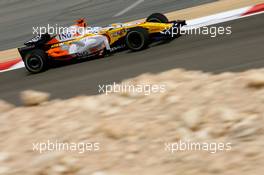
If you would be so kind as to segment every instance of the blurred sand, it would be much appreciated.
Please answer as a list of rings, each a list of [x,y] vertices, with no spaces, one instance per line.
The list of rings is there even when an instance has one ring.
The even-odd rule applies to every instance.
[[[176,69],[155,75],[147,74],[122,82],[134,85],[143,84],[153,84],[165,85],[167,91],[147,96],[139,93],[116,93],[109,95],[89,96],[82,96],[67,100],[59,100],[47,101],[43,100],[47,95],[42,93],[32,92],[33,97],[40,99],[38,104],[36,98],[31,107],[14,107],[4,102],[0,102],[0,174],[11,175],[116,175],[173,175],[177,174],[196,175],[226,174],[231,175],[261,175],[264,169],[263,165],[264,155],[263,149],[264,143],[263,131],[264,117],[264,69],[255,70],[239,73],[225,73],[217,75],[199,72]],[[32,143],[47,142],[46,140],[66,142],[100,142],[100,151],[81,154],[77,152],[52,152],[41,154],[33,151]],[[171,153],[165,150],[164,143],[174,143],[180,140],[188,140],[194,142],[221,143],[232,143],[232,150],[219,152],[214,154],[204,151],[187,151]],[[22,94],[24,101],[32,100],[30,91]]]

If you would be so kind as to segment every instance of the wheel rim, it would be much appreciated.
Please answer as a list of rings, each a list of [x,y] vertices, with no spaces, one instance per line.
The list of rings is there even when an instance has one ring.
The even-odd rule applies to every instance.
[[[42,68],[43,64],[42,60],[40,59],[42,58],[35,57],[31,57],[27,59],[27,68],[28,66],[29,70],[34,71],[38,71]]]
[[[134,49],[139,49],[144,45],[142,37],[138,32],[132,32],[128,34],[127,39],[128,42],[130,46]]]

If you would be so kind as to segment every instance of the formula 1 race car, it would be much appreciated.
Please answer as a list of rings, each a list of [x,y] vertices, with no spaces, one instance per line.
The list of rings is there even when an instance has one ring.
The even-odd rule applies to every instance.
[[[126,48],[136,52],[147,48],[150,43],[156,41],[171,40],[177,37],[177,35],[170,35],[175,29],[179,32],[182,26],[186,25],[185,20],[169,21],[167,17],[159,13],[154,13],[147,18],[145,22],[123,23],[118,23],[103,27],[88,27],[84,19],[78,20],[76,24],[67,28],[67,31],[53,35],[47,33],[39,35],[26,42],[24,47],[18,49],[27,70],[32,73],[38,73],[47,69],[53,61],[58,60],[66,61],[67,60],[80,59],[92,57],[104,57],[105,55],[118,50]]]

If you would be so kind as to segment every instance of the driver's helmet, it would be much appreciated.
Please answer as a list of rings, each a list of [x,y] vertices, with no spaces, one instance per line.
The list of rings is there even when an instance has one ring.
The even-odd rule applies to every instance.
[[[76,25],[80,27],[87,27],[87,24],[85,18],[81,18],[81,19],[76,20]]]

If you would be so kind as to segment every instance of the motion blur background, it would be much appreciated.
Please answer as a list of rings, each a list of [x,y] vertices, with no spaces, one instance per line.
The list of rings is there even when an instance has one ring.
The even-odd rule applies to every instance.
[[[140,52],[133,53],[125,51],[104,59],[99,59],[61,67],[36,75],[29,74],[23,69],[0,73],[0,100],[0,126],[0,175],[147,175],[173,175],[177,174],[192,175],[215,175],[219,174],[232,175],[261,175],[263,171],[264,148],[264,69],[263,49],[264,37],[264,14],[222,23],[215,26],[232,26],[232,35],[213,38],[201,35],[191,35],[183,36],[167,44],[156,45]],[[81,17],[86,17],[91,25],[105,25],[109,23],[135,20],[146,17],[153,12],[169,12],[212,2],[204,0],[146,0],[120,17],[113,17],[136,1],[102,0],[0,0],[0,50],[16,48],[32,36],[32,27],[50,24],[66,25]],[[100,142],[100,151],[81,154],[74,152],[49,152],[42,154],[33,151],[33,144],[48,141],[71,142]],[[153,94],[147,96],[135,93],[116,93],[109,95],[98,95],[98,86],[114,82],[137,84],[158,84],[166,86],[166,92]],[[202,151],[185,151],[172,154],[165,151],[165,143],[174,143],[185,139],[192,142],[223,143],[232,143],[232,151],[223,151],[213,154]],[[222,10],[241,7],[245,4],[258,4],[264,0],[223,0]],[[208,6],[198,7],[199,14],[207,15]],[[219,12],[220,6],[216,5],[209,8]],[[186,13],[192,15],[193,8]]]

